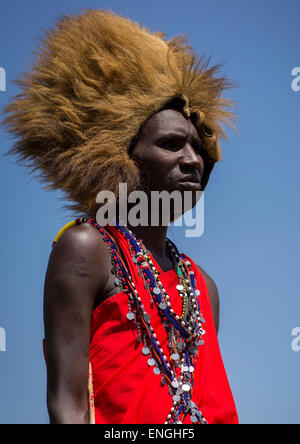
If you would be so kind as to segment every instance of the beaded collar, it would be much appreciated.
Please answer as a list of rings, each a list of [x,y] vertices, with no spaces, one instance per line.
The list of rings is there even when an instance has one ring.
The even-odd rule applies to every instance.
[[[173,405],[166,419],[166,424],[182,424],[188,414],[192,423],[207,424],[207,422],[192,399],[194,379],[194,368],[198,352],[198,347],[204,344],[202,337],[205,333],[202,327],[205,321],[201,314],[198,297],[200,293],[198,289],[190,261],[180,254],[174,243],[167,238],[167,244],[178,278],[178,284],[176,288],[182,298],[182,311],[180,315],[173,310],[169,297],[159,278],[160,274],[153,263],[150,252],[146,249],[141,240],[137,240],[133,233],[117,221],[115,226],[127,242],[131,253],[132,260],[137,268],[139,275],[144,281],[144,287],[148,290],[152,308],[156,306],[159,316],[168,336],[168,347],[170,354],[169,360],[163,350],[152,327],[150,315],[146,311],[130,274],[122,258],[114,246],[111,235],[93,219],[80,218],[80,223],[87,222],[95,226],[101,233],[110,253],[112,262],[112,272],[115,276],[115,286],[120,287],[128,294],[128,310],[127,319],[135,324],[137,331],[137,341],[143,344],[141,351],[147,360],[147,364],[160,379],[162,385],[168,384],[170,395],[173,399]]]

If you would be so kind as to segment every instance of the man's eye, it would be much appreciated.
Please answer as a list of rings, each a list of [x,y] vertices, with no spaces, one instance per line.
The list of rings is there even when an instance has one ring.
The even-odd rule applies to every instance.
[[[161,140],[163,141],[159,141],[157,144],[159,147],[172,150],[176,150],[180,149],[184,146],[185,142],[186,141],[178,140]]]
[[[200,142],[198,143],[193,144],[193,147],[194,149],[197,153],[198,154],[202,156],[202,157],[205,156],[206,152],[206,151],[203,145]]]
[[[170,150],[175,151],[182,149],[185,145],[186,141],[186,139],[177,138],[175,139],[161,139],[155,144],[161,148],[162,148]],[[203,157],[206,155],[206,151],[201,141],[195,141],[192,145],[193,148],[195,152]]]

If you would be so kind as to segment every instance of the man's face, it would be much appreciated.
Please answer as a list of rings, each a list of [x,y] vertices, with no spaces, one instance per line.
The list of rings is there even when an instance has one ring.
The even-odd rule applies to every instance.
[[[170,193],[175,190],[183,191],[190,190],[194,192],[204,190],[210,173],[212,169],[205,166],[205,152],[196,128],[190,120],[185,118],[181,112],[171,109],[165,109],[152,116],[146,123],[140,132],[138,140],[132,152],[132,156],[137,162],[142,172],[143,179],[143,183],[149,191],[161,191],[165,190]]]

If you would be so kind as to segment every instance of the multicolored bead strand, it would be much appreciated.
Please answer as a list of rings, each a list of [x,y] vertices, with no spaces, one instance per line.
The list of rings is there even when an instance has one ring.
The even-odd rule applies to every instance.
[[[127,232],[125,228],[119,225],[120,232],[124,235],[129,245],[132,254],[133,262],[139,266],[140,272],[140,276],[144,276],[144,281],[150,283],[150,286],[146,286],[151,292],[165,328],[168,334],[175,328],[182,337],[178,342],[182,357],[181,362],[181,375],[179,381],[176,375],[176,367],[180,365],[180,357],[173,340],[173,348],[171,345],[171,362],[172,366],[166,362],[167,358],[163,355],[165,361],[163,367],[167,367],[172,369],[171,376],[167,377],[170,387],[170,393],[173,397],[174,404],[173,409],[167,419],[166,423],[174,423],[178,422],[181,412],[185,415],[190,411],[192,422],[205,424],[206,422],[202,415],[192,402],[191,397],[193,378],[191,374],[194,367],[190,364],[196,356],[198,352],[197,348],[200,344],[195,340],[200,338],[200,343],[203,344],[201,337],[201,321],[204,317],[200,316],[199,304],[197,298],[199,294],[195,284],[195,280],[186,275],[187,264],[182,265],[182,271],[179,267],[182,260],[174,244],[172,251],[174,258],[174,265],[180,278],[184,276],[189,292],[189,311],[194,313],[187,322],[187,316],[185,322],[172,310],[169,298],[158,277],[159,274],[155,268],[149,254],[142,254],[146,250],[141,241],[137,241],[131,231]],[[183,299],[188,297],[185,286],[179,283],[177,288],[181,293]],[[159,369],[161,361],[157,365]],[[165,377],[167,375],[162,371]],[[172,245],[168,239],[170,246]]]

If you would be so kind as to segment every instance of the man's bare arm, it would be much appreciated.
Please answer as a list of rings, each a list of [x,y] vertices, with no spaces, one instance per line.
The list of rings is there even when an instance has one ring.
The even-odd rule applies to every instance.
[[[88,405],[87,394],[91,314],[97,297],[105,287],[110,261],[109,253],[99,232],[93,227],[86,224],[68,230],[54,247],[50,256],[45,282],[44,301],[44,313],[47,371],[47,403],[51,424],[79,424],[88,423]]]

